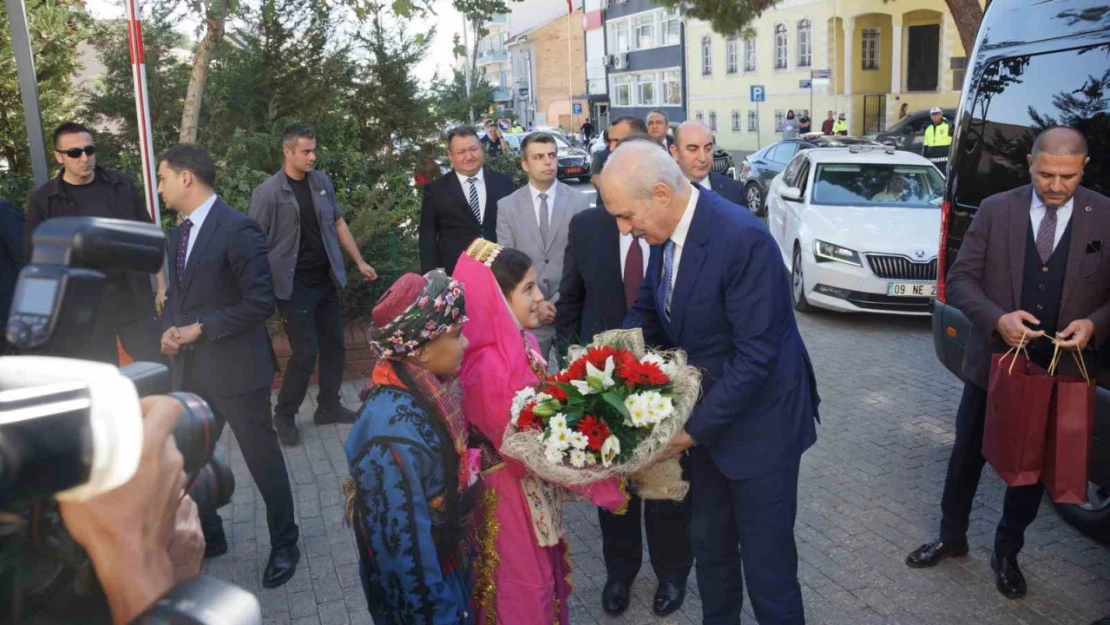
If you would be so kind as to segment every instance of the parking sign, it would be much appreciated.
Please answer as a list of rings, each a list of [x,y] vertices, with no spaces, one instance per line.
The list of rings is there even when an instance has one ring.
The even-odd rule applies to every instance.
[[[752,85],[750,88],[750,98],[752,102],[765,102],[765,90],[764,86],[760,85]]]
[[[572,110],[574,115],[578,115],[582,114],[583,108],[581,103],[574,103],[572,106]]]

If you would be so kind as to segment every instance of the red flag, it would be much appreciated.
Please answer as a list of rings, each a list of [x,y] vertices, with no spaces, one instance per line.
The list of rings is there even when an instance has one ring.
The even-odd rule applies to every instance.
[[[568,11],[568,15],[569,14],[573,13],[574,10],[572,4],[572,0],[567,0]]]

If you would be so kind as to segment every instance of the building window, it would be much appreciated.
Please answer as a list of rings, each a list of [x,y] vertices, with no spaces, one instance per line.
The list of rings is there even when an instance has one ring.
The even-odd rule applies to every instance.
[[[861,57],[863,70],[876,70],[880,68],[878,63],[880,43],[880,30],[877,28],[864,28],[862,32],[862,53]]]
[[[676,70],[664,71],[662,75],[663,93],[663,105],[672,106],[682,106],[682,92],[681,87],[680,72]]]
[[[609,41],[611,53],[621,53],[629,51],[629,22],[625,20],[609,22]]]
[[[681,17],[677,11],[664,11],[662,15],[661,30],[661,45],[669,46],[670,45],[678,45],[680,41]]]
[[[698,112],[697,110],[695,117],[697,121],[704,121],[704,116],[703,112],[699,110]]]
[[[812,39],[812,31],[811,22],[807,19],[803,19],[797,23],[797,38],[798,42],[797,67],[810,67],[812,63],[813,46]]]
[[[712,44],[710,35],[707,35],[702,38],[701,43],[702,65],[702,76],[708,76],[712,74]]]
[[[717,115],[715,111],[709,111],[709,126],[710,130],[715,131],[717,130]]]
[[[739,132],[742,130],[741,125],[741,113],[737,110],[733,110],[731,114],[731,128],[733,132]]]
[[[756,38],[749,38],[744,40],[744,72],[752,72],[756,71]]]
[[[787,68],[788,42],[787,30],[785,24],[779,23],[774,28],[774,39],[775,51],[774,55],[775,61],[775,70],[782,70]]]
[[[649,14],[649,15],[637,17],[632,21],[633,39],[633,49],[636,50],[646,49],[655,47],[655,39],[654,35],[655,21],[655,14]]]
[[[735,74],[738,72],[739,60],[739,41],[735,36],[731,36],[726,39],[726,74]]]
[[[748,110],[748,132],[754,132],[758,131],[758,117],[757,112],[753,110]]]
[[[641,74],[636,76],[636,102],[637,106],[656,106],[656,88],[655,83],[657,74],[651,73],[649,74]]]
[[[613,78],[613,106],[618,106],[625,107],[632,106],[632,90],[631,77],[627,75],[622,76],[617,76]]]
[[[785,112],[782,110],[775,110],[775,125],[774,130],[777,134],[782,132],[785,116]]]

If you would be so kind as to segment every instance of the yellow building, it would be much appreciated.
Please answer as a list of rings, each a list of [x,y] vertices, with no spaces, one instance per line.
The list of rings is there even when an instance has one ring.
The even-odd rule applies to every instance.
[[[966,58],[955,23],[943,0],[783,0],[752,24],[754,38],[725,37],[712,31],[708,23],[693,19],[687,22],[687,111],[689,119],[701,119],[716,129],[717,144],[726,149],[751,151],[781,139],[781,123],[787,111],[809,110],[813,131],[819,131],[828,111],[846,112],[850,135],[877,133],[897,121],[903,103],[910,113],[935,106],[956,107]],[[751,87],[762,86],[765,100],[757,105],[751,100]],[[821,80],[822,70],[830,77]],[[812,79],[812,88],[803,84]]]

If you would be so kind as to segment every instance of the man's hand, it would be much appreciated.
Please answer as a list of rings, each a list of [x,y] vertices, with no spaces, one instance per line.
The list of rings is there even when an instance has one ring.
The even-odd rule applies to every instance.
[[[160,287],[157,292],[155,298],[155,306],[158,317],[162,316],[167,296],[167,289]]]
[[[696,444],[696,442],[685,430],[681,430],[669,443],[661,458],[663,460],[667,459],[680,454]]]
[[[378,277],[376,270],[370,265],[364,261],[360,261],[357,265],[360,272],[367,281],[376,281]]]
[[[997,323],[996,330],[1009,347],[1020,347],[1037,338],[1044,336],[1044,332],[1040,330],[1034,331],[1022,322],[1028,322],[1034,325],[1039,325],[1040,321],[1031,314],[1022,310],[1018,310],[1002,316]]]
[[[1057,333],[1057,347],[1060,349],[1076,349],[1080,350],[1085,349],[1094,335],[1095,327],[1093,323],[1088,319],[1080,319],[1072,322],[1062,331]]]
[[[161,338],[161,352],[167,355],[174,356],[178,354],[182,345],[180,338],[180,334],[179,329],[175,327],[171,327],[164,332]]]
[[[544,301],[539,304],[539,320],[545,325],[554,323],[556,316],[556,307],[551,301]]]
[[[178,332],[178,343],[181,345],[185,345],[194,343],[200,339],[202,335],[202,325],[198,322],[190,325],[177,328]]]
[[[205,540],[199,519],[198,508],[195,502],[186,494],[179,502],[174,523],[174,531],[168,550],[171,561],[173,565],[175,583],[179,583],[197,576],[200,572],[205,549]]]
[[[88,552],[108,600],[115,624],[128,623],[172,587],[175,581],[169,550],[174,534],[174,521],[186,477],[183,471],[183,458],[172,437],[174,425],[183,412],[183,405],[177,400],[166,395],[143,398],[141,404],[144,416],[142,453],[139,467],[134,476],[122,486],[84,502],[59,502],[62,519],[71,536]]]

